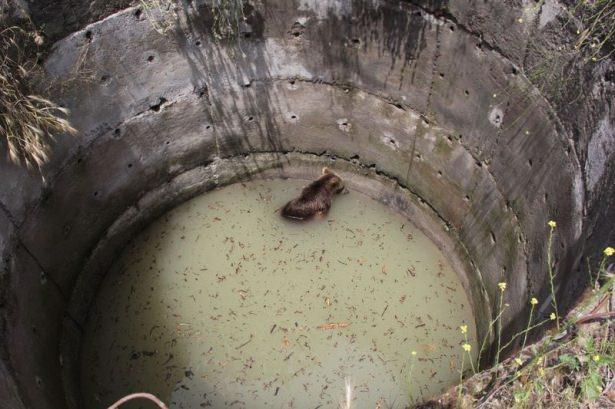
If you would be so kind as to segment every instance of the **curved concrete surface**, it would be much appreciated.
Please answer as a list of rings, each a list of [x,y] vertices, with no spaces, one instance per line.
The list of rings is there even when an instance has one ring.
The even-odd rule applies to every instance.
[[[495,4],[469,0],[433,1],[275,1],[247,5],[238,41],[212,39],[212,12],[202,1],[147,13],[135,6],[105,17],[106,8],[75,9],[76,21],[63,14],[69,2],[44,2],[45,6],[58,5],[57,14],[42,14],[43,6],[30,4],[36,23],[47,22],[51,38],[68,35],[55,43],[45,61],[50,96],[71,110],[71,119],[79,135],[59,138],[42,179],[4,161],[0,162],[0,237],[4,349],[0,369],[0,408],[62,409],[78,405],[78,381],[74,367],[82,325],[99,282],[122,245],[163,211],[208,189],[259,174],[304,178],[324,163],[346,173],[370,176],[357,187],[413,217],[440,245],[454,253],[466,288],[472,297],[480,334],[497,305],[497,282],[507,281],[506,301],[511,305],[504,323],[504,334],[511,334],[524,324],[530,296],[544,300],[538,313],[549,314],[547,262],[547,220],[558,221],[554,255],[560,307],[569,309],[587,279],[580,258],[594,256],[614,235],[605,221],[612,221],[615,172],[608,164],[614,157],[613,114],[607,101],[613,97],[613,67],[610,60],[579,70],[584,98],[538,89],[521,72],[538,58],[527,45],[531,41],[551,48],[568,35],[562,4],[548,0],[542,7],[518,2]],[[117,9],[129,5],[118,0]]]

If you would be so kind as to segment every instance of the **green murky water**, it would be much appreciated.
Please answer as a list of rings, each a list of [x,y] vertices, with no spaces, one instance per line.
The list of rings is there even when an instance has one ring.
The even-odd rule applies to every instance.
[[[354,408],[404,408],[411,399],[418,400],[437,394],[457,380],[462,351],[459,325],[467,323],[473,340],[474,323],[468,299],[444,255],[412,224],[380,203],[355,192],[337,197],[327,218],[302,225],[282,220],[275,210],[297,194],[304,182],[275,180],[237,184],[204,194],[174,209],[152,225],[127,247],[105,280],[86,327],[82,355],[82,388],[87,409],[105,408],[122,395],[137,391],[154,392],[172,408],[334,408],[344,401],[348,382]],[[143,403],[125,407],[151,407]]]

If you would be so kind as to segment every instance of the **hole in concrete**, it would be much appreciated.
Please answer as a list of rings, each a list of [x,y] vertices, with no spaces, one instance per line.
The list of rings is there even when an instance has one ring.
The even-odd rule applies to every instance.
[[[249,120],[247,121],[253,121],[254,119],[254,117],[253,116],[249,116],[247,119]]]
[[[207,99],[209,99],[209,94],[208,87],[207,85],[203,85],[200,87],[196,87],[195,90],[198,96],[198,98],[202,98],[204,97]]]
[[[443,175],[442,171],[438,171],[437,174],[440,179]]]
[[[464,90],[464,94],[467,96],[469,96],[469,94],[470,94],[468,90]]]
[[[196,46],[199,47],[203,44],[202,43],[200,40],[197,40],[195,43]]]
[[[443,79],[444,77],[444,73],[439,73],[440,78]]]
[[[305,26],[299,22],[297,20],[292,26],[290,31],[293,37],[298,38],[302,36],[304,34],[305,30]]]
[[[490,231],[490,239],[492,244],[496,244],[496,237],[493,231]]]
[[[207,125],[206,128],[207,130],[211,129],[211,125]]]
[[[464,201],[469,202],[470,202],[470,197],[467,195],[464,196]]]
[[[132,168],[133,166],[133,164],[132,163],[128,163],[127,166],[128,168]]]
[[[102,83],[104,83],[108,81],[110,77],[108,75],[104,74],[100,77],[101,84]]]
[[[533,165],[533,161],[532,159],[528,159],[528,163],[529,167],[532,167]]]
[[[160,97],[158,103],[154,105],[150,106],[150,110],[155,112],[159,112],[161,108],[167,101],[164,97]]]
[[[153,55],[151,55],[147,57],[147,61],[149,62],[153,62],[155,58]]]
[[[141,9],[137,9],[134,13],[134,16],[139,20],[143,19],[142,18],[142,11]]]
[[[91,41],[93,37],[93,35],[92,31],[89,31],[89,30],[85,32],[85,38],[89,41]]]

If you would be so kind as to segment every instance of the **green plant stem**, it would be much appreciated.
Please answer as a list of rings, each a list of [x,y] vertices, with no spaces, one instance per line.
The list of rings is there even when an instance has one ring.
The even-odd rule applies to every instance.
[[[503,313],[504,310],[501,310],[497,316],[491,321],[488,327],[488,332],[485,336],[482,343],[481,342],[481,347],[479,351],[478,358],[479,366],[480,364],[480,360],[485,348],[490,335],[491,335],[493,327],[495,324],[499,319]],[[479,369],[480,371],[480,366]]]
[[[501,342],[501,333],[502,329],[501,316],[503,311],[502,306],[503,306],[504,290],[501,290],[500,293],[499,312],[497,324],[498,333],[497,346],[497,350],[494,365],[496,365],[499,363],[499,359]]]
[[[552,226],[550,229],[548,244],[547,260],[548,264],[548,270],[550,282],[551,294],[551,302],[555,311],[556,319],[556,326],[558,331],[560,331],[560,325],[558,309],[554,287],[554,275],[552,265],[552,254],[551,256],[552,248],[552,241],[554,228]]]
[[[606,255],[604,255],[600,263],[596,276],[594,284],[594,289],[597,288],[598,288],[599,283],[599,279],[601,275],[604,271],[604,269],[606,261]]]
[[[461,407],[461,399],[463,387],[463,372],[465,356],[465,352],[462,356],[460,371],[460,376],[458,390],[457,407]]]
[[[518,333],[514,335],[508,343],[503,346],[500,350],[500,352],[504,350],[513,343],[515,339],[519,336],[534,329],[539,327],[552,320],[548,319],[546,319],[534,325],[529,327],[525,330]]]
[[[535,307],[534,304],[531,304],[531,308],[527,326],[524,332],[524,336],[521,349],[522,350],[524,349],[526,344],[528,333],[529,333],[533,315],[534,307]]]

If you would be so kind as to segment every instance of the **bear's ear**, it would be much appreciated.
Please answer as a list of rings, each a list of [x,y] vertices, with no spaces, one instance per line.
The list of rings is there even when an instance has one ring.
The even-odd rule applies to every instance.
[[[322,170],[322,174],[324,175],[333,173],[329,170],[329,168],[327,167],[323,167]]]

